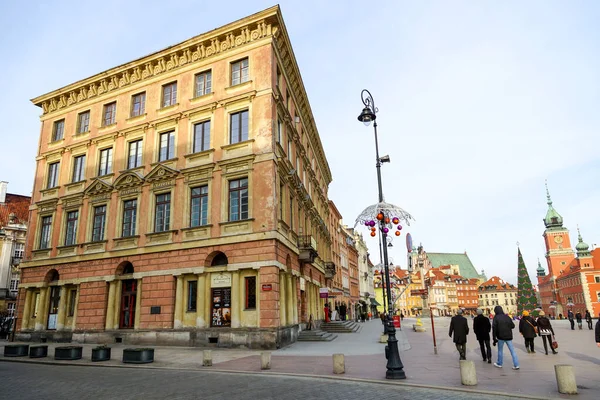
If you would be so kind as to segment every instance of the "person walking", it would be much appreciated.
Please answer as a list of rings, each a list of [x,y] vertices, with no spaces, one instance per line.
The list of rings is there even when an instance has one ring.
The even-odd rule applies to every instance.
[[[575,316],[579,330],[582,330],[582,315],[580,311],[578,311]]]
[[[519,323],[519,331],[525,340],[525,347],[528,353],[535,353],[534,346],[534,339],[536,336],[537,324],[534,319],[530,316],[528,311],[523,311],[521,319]]]
[[[503,365],[503,348],[505,343],[509,349],[512,358],[514,370],[519,370],[520,368],[518,359],[512,342],[513,338],[512,328],[514,330],[515,325],[511,318],[505,314],[501,306],[495,306],[494,311],[495,316],[492,323],[493,345],[498,344],[498,357],[497,362],[493,365],[501,369]]]
[[[490,341],[490,336],[491,324],[489,318],[483,315],[483,309],[477,309],[477,315],[473,321],[473,330],[479,343],[484,363],[486,361],[491,364],[492,360],[492,357]]]
[[[463,310],[458,308],[457,314],[451,320],[449,330],[449,336],[452,337],[460,356],[459,360],[466,360],[466,349],[467,337],[469,330],[467,319],[463,315]]]
[[[591,330],[593,329],[592,322],[592,318],[590,313],[589,310],[586,310],[585,313],[585,317],[584,317],[588,325],[588,329]]]
[[[595,327],[595,340],[597,344],[597,348],[598,346],[600,349],[600,319],[599,317]]]
[[[538,330],[539,334],[542,338],[543,344],[544,346],[545,354],[548,355],[548,346],[549,344],[553,354],[557,354],[556,350],[552,346],[552,337],[554,337],[554,332],[550,321],[545,315],[544,311],[540,311],[536,323],[537,321]]]
[[[569,321],[571,326],[571,330],[574,330],[574,315],[572,311],[573,310],[568,310],[568,312],[567,317]]]

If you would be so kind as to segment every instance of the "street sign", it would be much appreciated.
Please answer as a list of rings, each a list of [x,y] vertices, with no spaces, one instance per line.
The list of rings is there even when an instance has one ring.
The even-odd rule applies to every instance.
[[[407,251],[410,253],[412,250],[413,245],[412,244],[412,237],[410,233],[407,233],[406,238],[406,243]]]
[[[411,295],[414,296],[424,296],[428,295],[428,293],[427,289],[419,289],[415,290],[411,290]]]

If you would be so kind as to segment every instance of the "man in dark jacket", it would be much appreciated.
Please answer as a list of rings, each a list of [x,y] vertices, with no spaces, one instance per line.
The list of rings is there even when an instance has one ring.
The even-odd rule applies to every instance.
[[[600,349],[600,318],[599,318],[596,324],[595,329],[595,340],[597,344],[597,345]]]
[[[573,310],[568,310],[568,312],[567,316],[571,326],[571,330],[572,330],[576,329],[574,327],[575,320],[574,322],[574,315],[572,311]]]
[[[477,317],[474,318],[473,325],[473,329],[478,341],[480,345],[481,352],[484,363],[487,359],[487,363],[491,363],[492,354],[491,353],[490,336],[491,324],[489,318],[483,315],[483,310],[478,308],[477,313]]]
[[[493,345],[498,344],[498,359],[494,366],[502,369],[503,361],[503,348],[505,343],[508,347],[513,361],[513,369],[517,370],[520,368],[519,363],[512,341],[513,337],[512,330],[515,326],[511,318],[504,313],[501,306],[497,306],[493,309],[495,314],[492,325],[493,341]]]
[[[467,319],[462,315],[464,310],[459,309],[454,317],[452,317],[449,329],[449,336],[452,337],[454,332],[453,341],[455,344],[460,356],[460,360],[466,360],[466,347],[467,337],[469,330]]]

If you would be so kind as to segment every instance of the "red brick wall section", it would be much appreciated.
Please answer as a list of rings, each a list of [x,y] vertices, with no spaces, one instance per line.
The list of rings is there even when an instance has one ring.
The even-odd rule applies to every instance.
[[[163,275],[159,276],[145,277],[142,279],[141,292],[140,329],[173,328],[174,314],[174,308],[176,285],[175,277],[171,275]],[[151,314],[149,309],[153,306],[161,306],[160,314]]]
[[[79,291],[79,297],[77,314],[76,329],[81,330],[104,330],[105,324],[105,317],[107,302],[108,284],[103,280],[98,282],[87,282],[81,283]]]
[[[260,292],[260,327],[264,328],[273,327],[277,327],[280,325],[279,306],[279,269],[276,267],[262,267],[260,270],[260,284],[259,288]],[[261,286],[265,284],[270,284],[273,289],[269,291],[263,291]]]

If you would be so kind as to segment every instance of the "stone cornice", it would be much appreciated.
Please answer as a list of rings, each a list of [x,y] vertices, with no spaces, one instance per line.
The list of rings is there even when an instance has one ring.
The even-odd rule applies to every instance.
[[[43,108],[43,114],[47,114],[136,83],[211,57],[262,39],[275,35],[278,29],[277,24],[282,21],[278,5],[270,8],[190,39],[178,44],[71,84],[46,94],[37,97],[31,100],[36,105]]]
[[[332,174],[328,164],[315,122],[298,66],[295,58],[289,37],[281,13],[277,12],[278,24],[278,30],[273,33],[273,41],[275,50],[282,63],[283,69],[283,73],[287,75],[286,78],[291,90],[296,105],[300,110],[299,116],[301,120],[302,125],[308,134],[320,164],[324,168],[323,175],[328,185],[332,180]]]

